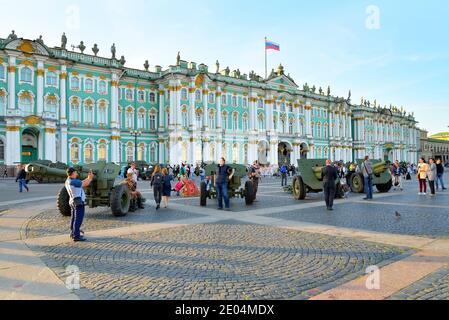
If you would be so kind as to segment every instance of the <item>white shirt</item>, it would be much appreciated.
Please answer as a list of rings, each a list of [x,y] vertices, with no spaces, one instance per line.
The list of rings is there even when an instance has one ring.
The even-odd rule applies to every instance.
[[[138,173],[137,169],[135,169],[129,168],[127,172],[127,174],[130,174],[131,173],[133,177],[133,180],[136,184],[138,180]]]

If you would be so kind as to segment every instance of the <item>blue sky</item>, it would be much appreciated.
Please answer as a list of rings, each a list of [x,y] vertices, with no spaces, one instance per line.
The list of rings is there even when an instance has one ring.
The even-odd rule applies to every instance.
[[[0,0],[1,12],[18,12],[2,16],[0,35],[5,38],[13,28],[20,37],[36,39],[42,33],[45,43],[51,46],[59,45],[62,32],[67,32],[69,46],[84,40],[89,52],[95,42],[100,46],[100,56],[110,56],[110,46],[115,41],[118,55],[125,55],[127,66],[141,68],[147,58],[151,66],[158,65],[165,67],[175,63],[178,50],[183,60],[205,63],[214,71],[217,58],[223,67],[238,68],[244,73],[254,70],[262,76],[264,72],[264,36],[281,45],[281,53],[269,52],[269,68],[275,68],[281,62],[297,83],[326,87],[330,84],[333,94],[346,97],[351,88],[354,101],[359,102],[362,97],[388,105],[392,103],[414,113],[421,126],[431,132],[448,131],[449,115],[449,2],[441,0],[415,1],[306,1],[280,0],[248,1],[226,0],[159,1],[131,0],[59,1],[53,0],[21,1],[20,11],[12,1]],[[366,12],[370,5],[378,7],[379,28],[368,28],[367,23],[373,18],[372,11]]]

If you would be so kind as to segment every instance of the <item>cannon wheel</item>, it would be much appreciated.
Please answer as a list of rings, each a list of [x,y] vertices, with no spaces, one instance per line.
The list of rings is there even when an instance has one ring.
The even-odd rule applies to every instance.
[[[110,204],[111,210],[113,215],[117,217],[125,216],[129,211],[130,206],[131,202],[131,196],[128,187],[125,185],[118,185],[112,190]]]
[[[203,207],[207,205],[207,195],[206,184],[205,182],[201,182],[200,187],[200,206],[204,206]]]
[[[364,191],[364,179],[362,175],[363,174],[361,174],[356,173],[351,176],[351,190],[355,193],[363,193]]]
[[[64,216],[71,216],[71,208],[69,204],[69,200],[70,198],[66,188],[64,187],[62,187],[58,194],[57,199],[57,207],[60,213]]]
[[[293,195],[296,200],[304,200],[306,196],[306,189],[305,185],[301,176],[296,176],[293,178],[292,187]]]
[[[254,186],[252,182],[250,181],[246,181],[245,186],[245,201],[246,205],[252,205],[254,201],[255,197],[254,192]]]
[[[376,185],[377,190],[381,193],[385,193],[389,192],[392,187],[392,180],[389,180],[388,182],[384,184],[380,184]]]

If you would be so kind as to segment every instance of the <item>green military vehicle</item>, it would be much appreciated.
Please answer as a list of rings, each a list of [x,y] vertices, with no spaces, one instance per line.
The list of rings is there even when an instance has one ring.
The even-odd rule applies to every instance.
[[[56,176],[58,175],[47,174],[47,169],[60,169],[65,171],[69,167],[65,163],[59,162],[54,163],[48,160],[40,160],[30,163],[24,167],[27,174],[26,181],[34,180],[40,183],[63,183],[67,177]]]
[[[390,170],[390,165],[388,161],[375,160],[371,160],[373,168],[373,185],[375,185],[377,189],[380,193],[385,193],[389,192],[392,187],[392,178]],[[362,172],[355,172],[349,177],[349,181],[351,189],[354,193],[364,193],[364,178]],[[359,158],[356,162],[358,166],[359,170],[361,170],[364,160]]]
[[[79,174],[79,179],[84,180],[91,170],[94,175],[94,179],[90,185],[85,189],[87,205],[91,208],[100,207],[110,207],[113,215],[119,217],[124,216],[129,212],[131,201],[131,194],[127,185],[122,183],[124,181],[118,177],[120,170],[120,166],[112,163],[107,163],[103,160],[94,164],[76,167]],[[33,172],[49,178],[57,178],[64,182],[67,178],[66,170],[58,168],[47,167],[43,165],[33,167]],[[63,216],[71,216],[71,209],[69,205],[69,195],[64,185],[60,190],[57,197],[57,207]]]
[[[254,188],[253,184],[251,180],[246,181],[244,187],[242,187],[242,178],[248,175],[248,169],[245,165],[235,164],[228,164],[229,168],[228,175],[232,173],[232,170],[235,170],[234,174],[232,178],[228,184],[228,194],[230,198],[244,198],[246,205],[252,205],[255,199]],[[217,198],[217,191],[215,187],[215,174],[217,170],[218,164],[214,163],[208,163],[205,167],[205,175],[211,177],[211,185],[210,190],[206,190],[206,183],[202,182],[200,186],[200,206],[207,206],[207,198]]]
[[[293,193],[294,198],[297,200],[304,200],[308,193],[317,193],[322,192],[324,188],[323,184],[323,180],[321,174],[322,169],[326,164],[326,159],[297,159],[298,166],[298,170],[299,174],[294,177],[291,185],[285,188],[285,191]],[[339,178],[336,181],[336,197],[341,198],[344,194]]]

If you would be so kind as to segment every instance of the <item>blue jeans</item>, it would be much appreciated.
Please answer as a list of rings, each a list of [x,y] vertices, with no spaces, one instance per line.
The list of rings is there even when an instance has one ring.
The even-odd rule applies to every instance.
[[[24,179],[20,179],[18,180],[19,184],[19,192],[21,193],[23,192],[23,188],[25,188],[28,192],[29,188],[27,187],[26,180]]]
[[[84,205],[80,206],[71,205],[71,213],[72,211],[71,220],[71,234],[73,238],[80,238],[80,229],[83,222],[85,210],[85,206]]]
[[[225,206],[226,210],[230,208],[230,204],[228,192],[228,185],[226,182],[222,182],[222,183],[217,184],[216,188],[217,190],[218,207],[223,209],[223,199],[224,197]]]
[[[439,187],[439,182],[441,182],[442,189],[445,189],[445,186],[443,180],[443,175],[445,174],[439,174],[438,176],[437,174],[436,184],[436,188],[438,191]]]
[[[371,199],[373,199],[373,188],[372,181],[369,180],[369,177],[364,177],[364,185],[366,196],[366,198]]]

